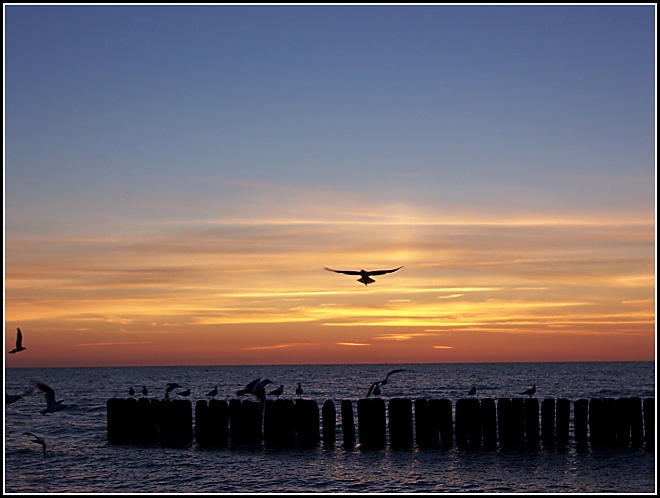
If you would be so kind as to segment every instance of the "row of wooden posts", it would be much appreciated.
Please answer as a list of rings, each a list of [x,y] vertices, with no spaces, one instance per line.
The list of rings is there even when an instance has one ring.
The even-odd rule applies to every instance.
[[[387,406],[382,398],[357,399],[357,436],[352,400],[342,400],[340,407],[343,444],[346,448],[357,443],[366,448],[383,448],[387,443],[387,434],[391,448],[411,448],[415,442],[418,448],[459,447],[512,447],[568,444],[571,406],[569,399],[543,399],[540,406],[537,398],[460,399],[455,402],[455,414],[450,399],[391,399]],[[317,445],[322,441],[325,446],[336,445],[338,420],[335,402],[326,400],[320,411],[316,401],[308,399],[267,400],[263,412],[259,403],[251,400],[200,400],[195,403],[194,426],[191,400],[124,399],[112,398],[107,401],[107,434],[109,443],[178,445],[190,443],[194,438],[199,445],[270,445],[274,446]],[[594,445],[643,446],[651,450],[655,443],[655,398],[583,398],[573,402],[573,437],[575,442]]]

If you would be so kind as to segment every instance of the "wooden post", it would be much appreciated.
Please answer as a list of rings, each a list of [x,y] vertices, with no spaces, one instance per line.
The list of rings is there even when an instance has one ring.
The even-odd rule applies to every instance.
[[[453,445],[454,435],[452,409],[452,405],[450,399],[442,399],[438,400],[430,400],[429,403],[433,420],[437,420],[439,425],[440,443],[443,447],[448,448]]]
[[[631,444],[634,446],[639,446],[644,442],[643,427],[643,418],[642,401],[640,397],[630,398],[630,414],[631,436]]]
[[[485,447],[494,447],[497,443],[497,429],[496,410],[495,399],[486,398],[481,400],[481,413],[483,437],[483,443]]]
[[[263,437],[262,422],[263,424],[261,408],[259,402],[250,400],[242,400],[240,408],[240,416],[243,420],[241,425],[244,432],[242,438],[244,442],[250,445],[260,445]]]
[[[589,401],[586,399],[577,399],[574,404],[574,438],[577,443],[586,443],[588,440],[589,408]]]
[[[645,449],[649,451],[653,450],[655,446],[655,411],[654,398],[647,398],[643,400],[643,415],[644,423],[645,443],[646,441]]]
[[[512,398],[511,403],[511,426],[512,442],[514,446],[523,446],[525,442],[525,407],[523,398]]]
[[[524,410],[525,418],[525,441],[528,446],[537,446],[539,443],[539,403],[537,398],[526,398]]]
[[[425,399],[416,399],[414,403],[415,435],[417,447],[423,449],[434,448],[439,446],[439,437],[438,424],[432,418],[429,400]]]
[[[210,435],[209,437],[210,429],[210,419],[208,411],[207,400],[197,400],[195,407],[195,438],[198,444],[203,445],[209,443]]]
[[[357,408],[358,412],[358,425],[360,445],[366,448],[380,448],[386,444],[386,431],[385,402],[380,398],[366,398],[358,400]]]
[[[323,442],[324,446],[334,446],[336,435],[336,408],[334,402],[331,400],[326,400],[322,408],[323,438]]]
[[[320,440],[319,411],[317,401],[309,399],[297,399],[295,405],[296,435],[296,440],[297,444],[306,445],[312,445],[317,444]]]
[[[342,400],[341,405],[341,417],[343,440],[343,447],[352,447],[355,443],[356,439],[355,432],[355,425],[352,401],[350,400]]]
[[[471,399],[460,399],[456,401],[456,443],[460,446],[464,446],[477,447],[481,445],[481,417],[479,400],[470,398]]]
[[[226,400],[221,400],[211,399],[208,404],[209,424],[210,424],[209,435],[209,442],[215,445],[226,445],[228,438],[228,404]]]
[[[241,400],[237,399],[231,399],[228,404],[229,426],[229,436],[232,445],[243,444],[244,442],[244,435],[243,420],[241,416]]]
[[[603,431],[604,443],[612,445],[616,443],[616,400],[613,398],[605,398],[603,402],[603,411],[604,409],[602,424],[603,422]]]
[[[555,400],[551,398],[545,398],[541,404],[541,439],[544,445],[550,446],[554,444],[555,436]]]
[[[589,403],[589,433],[590,437],[589,440],[591,444],[599,444],[603,443],[605,439],[603,434],[604,430],[604,425],[603,420],[604,416],[603,399],[599,398],[592,398]]]
[[[160,402],[160,427],[159,436],[161,445],[172,445],[177,446],[191,442],[193,434],[192,428],[193,422],[193,415],[192,404],[190,400],[165,400]]]
[[[615,434],[616,444],[622,446],[628,446],[630,443],[631,434],[630,429],[630,398],[619,398],[615,400]]]
[[[408,399],[394,398],[389,401],[389,424],[390,446],[395,449],[408,448],[412,447],[413,441],[413,429],[412,406],[412,401]]]
[[[563,445],[568,444],[569,440],[570,412],[570,400],[563,398],[559,398],[556,403],[556,440],[558,444]]]
[[[513,441],[512,426],[511,422],[512,418],[512,404],[510,398],[499,398],[497,401],[497,416],[498,430],[500,446],[506,447],[513,445]]]

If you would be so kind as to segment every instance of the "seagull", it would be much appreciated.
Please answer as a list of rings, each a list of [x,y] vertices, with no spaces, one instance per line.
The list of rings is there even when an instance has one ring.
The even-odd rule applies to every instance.
[[[218,390],[216,385],[212,390],[207,393],[206,396],[211,396],[213,397],[217,395],[218,394]]]
[[[47,413],[51,413],[63,410],[63,409],[70,408],[70,405],[63,404],[61,400],[56,402],[55,396],[55,392],[52,388],[45,384],[39,381],[33,381],[36,387],[41,391],[45,393],[46,408],[39,411],[43,415]]]
[[[148,395],[148,391],[146,387],[147,386],[143,386],[141,392],[143,396],[147,396]]]
[[[23,337],[20,328],[17,328],[17,331],[16,346],[13,350],[9,351],[10,355],[21,351],[26,350],[26,348],[22,346],[22,341]]]
[[[275,395],[279,400],[279,396],[283,394],[283,385],[280,385],[279,388],[276,389],[270,392],[269,395]]]
[[[304,392],[302,386],[301,387],[301,382],[298,382],[298,386],[296,389],[296,394],[299,396],[297,397],[301,397]]]
[[[128,394],[131,396],[135,395],[135,391],[133,387],[131,386],[128,391]]]
[[[526,390],[526,391],[519,393],[522,395],[529,395],[530,397],[536,393],[536,388],[535,383],[532,388]]]
[[[238,390],[236,394],[239,396],[242,396],[246,394],[251,394],[258,399],[262,415],[263,416],[265,409],[265,404],[266,396],[265,389],[266,385],[273,383],[269,379],[265,379],[257,378],[252,381],[246,385],[245,389]]]
[[[476,393],[476,387],[474,386],[469,390],[468,395],[469,396],[474,396]]]
[[[46,451],[47,445],[45,441],[42,437],[40,437],[33,433],[29,432],[25,432],[22,434],[29,436],[33,436],[35,439],[30,440],[35,443],[39,444],[42,446],[43,454],[44,458],[46,455]]]
[[[174,382],[172,383],[168,383],[166,388],[165,395],[165,400],[169,400],[169,393],[176,388],[181,387],[178,383]]]
[[[395,269],[383,270],[378,270],[368,271],[363,269],[358,271],[354,270],[337,270],[325,267],[326,270],[334,272],[339,273],[350,275],[358,275],[362,278],[357,279],[357,281],[363,283],[365,286],[376,281],[370,277],[376,275],[381,275],[394,272],[403,267],[401,266]]]
[[[378,381],[379,382],[375,382],[371,385],[367,394],[367,398],[368,397],[372,394],[376,396],[380,395],[381,394],[381,390],[380,386],[382,382]]]
[[[33,392],[33,388],[28,388],[27,390],[20,394],[7,394],[5,391],[5,404],[8,405],[18,401],[24,397],[31,394]]]
[[[186,397],[190,395],[191,393],[190,389],[187,389],[183,391],[177,393],[178,395]]]
[[[390,373],[389,371],[385,379],[380,382],[383,385],[387,384],[389,376],[395,373],[406,371],[407,370],[402,368],[400,369],[391,370]]]

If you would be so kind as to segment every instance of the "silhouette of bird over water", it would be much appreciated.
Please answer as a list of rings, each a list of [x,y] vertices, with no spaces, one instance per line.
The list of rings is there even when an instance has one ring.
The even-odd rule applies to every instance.
[[[44,439],[31,432],[24,432],[23,434],[28,436],[32,436],[35,438],[30,441],[39,444],[42,446],[43,455],[45,458],[46,454],[46,451],[47,445]]]
[[[251,394],[258,399],[262,415],[263,415],[265,408],[265,402],[266,398],[265,387],[273,382],[268,379],[264,379],[258,378],[252,381],[243,389],[237,391],[236,393],[238,396],[242,396],[246,394]]]
[[[15,348],[8,352],[12,354],[28,349],[26,348],[22,345],[23,336],[20,328],[17,328],[17,333],[16,344]]]
[[[350,275],[354,275],[362,277],[356,280],[366,285],[365,286],[376,281],[370,277],[373,276],[382,275],[394,272],[403,267],[401,266],[395,269],[383,270],[378,270],[368,271],[363,269],[358,271],[356,270],[337,270],[326,267],[324,268],[328,271]]]
[[[300,397],[303,395],[304,391],[301,385],[301,382],[298,382],[298,385],[296,389],[296,394],[299,398]]]
[[[400,369],[395,369],[390,371],[383,380],[375,382],[371,385],[368,391],[367,396],[368,398],[371,394],[378,395],[381,393],[380,385],[386,385],[390,376],[396,373],[405,371],[407,370],[402,368]]]
[[[132,396],[135,395],[135,391],[133,387],[130,387],[128,391],[128,394]]]
[[[176,388],[182,387],[177,383],[175,382],[171,382],[173,383],[168,383],[166,387],[165,395],[164,399],[167,400],[169,400],[169,393]]]
[[[143,386],[141,392],[143,396],[147,396],[148,395],[148,391],[146,387],[147,386]]]
[[[526,395],[530,396],[530,397],[536,393],[536,388],[535,383],[532,388],[530,388],[525,391],[520,393],[522,395]]]
[[[476,387],[474,386],[469,390],[468,395],[469,396],[475,396],[476,394]]]
[[[8,405],[18,401],[24,397],[31,394],[33,392],[33,388],[28,388],[27,390],[22,393],[18,394],[7,394],[5,391],[5,404]]]
[[[69,405],[64,404],[61,400],[56,402],[55,395],[55,391],[50,387],[44,383],[39,381],[33,381],[36,387],[45,394],[46,408],[39,411],[42,414],[51,413],[63,410],[72,407]]]
[[[186,397],[190,396],[191,392],[190,389],[186,389],[186,390],[176,393],[181,396]]]
[[[283,385],[280,385],[280,386],[269,393],[267,394],[271,395],[275,395],[279,400],[279,396],[283,394]]]
[[[213,397],[217,395],[218,393],[218,391],[217,386],[213,386],[215,387],[205,395]]]

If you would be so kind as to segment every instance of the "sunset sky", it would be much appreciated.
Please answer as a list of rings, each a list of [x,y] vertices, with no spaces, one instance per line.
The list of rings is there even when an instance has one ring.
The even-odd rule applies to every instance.
[[[69,366],[655,360],[655,261],[656,155],[655,6],[5,6],[4,279],[5,367]],[[323,268],[384,269],[404,265],[398,272],[381,276],[370,286]],[[11,355],[19,326],[28,350]]]

